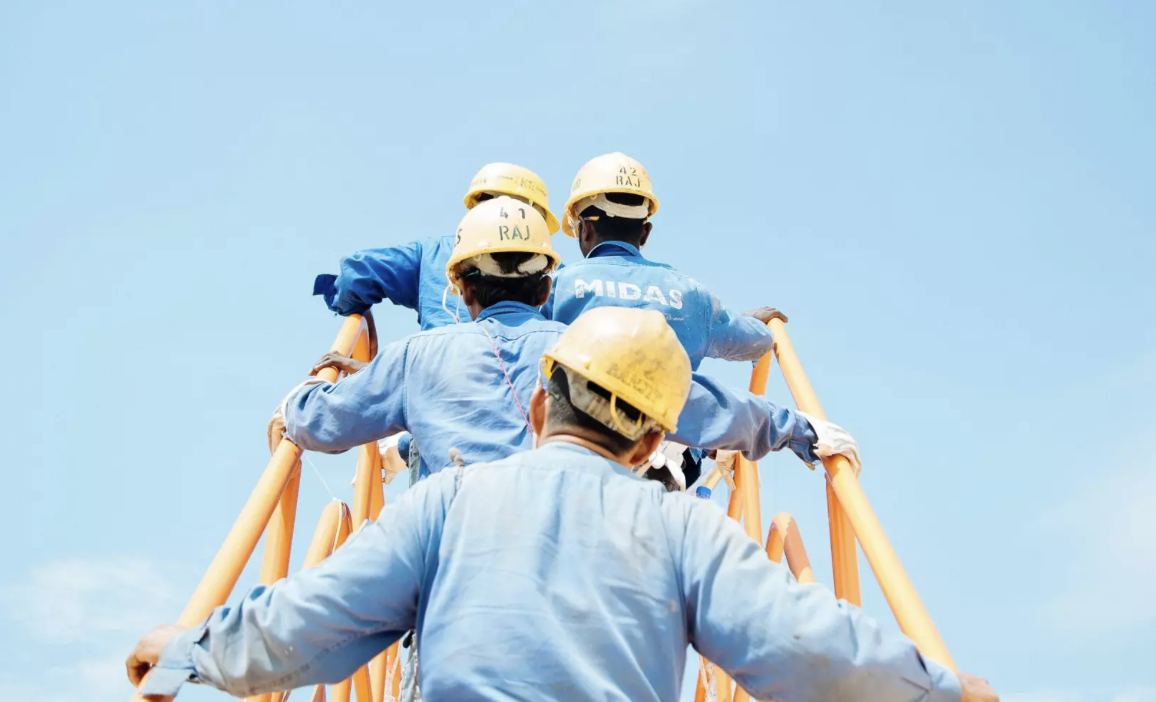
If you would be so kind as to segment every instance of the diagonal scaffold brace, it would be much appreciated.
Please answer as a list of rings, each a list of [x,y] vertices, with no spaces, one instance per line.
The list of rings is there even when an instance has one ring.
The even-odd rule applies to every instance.
[[[836,595],[857,605],[861,603],[855,545],[856,538],[902,631],[912,639],[922,654],[957,672],[954,661],[900,561],[849,462],[842,455],[822,459],[827,477],[827,494]],[[796,354],[785,326],[780,320],[773,319],[769,324],[775,339],[775,353],[793,398],[801,411],[821,419],[826,416]]]
[[[274,514],[281,506],[283,518],[277,522],[282,527],[289,526],[272,540],[277,542],[268,549],[268,570],[263,566],[263,576],[289,566],[287,555],[296,508],[296,490],[286,490],[298,480],[302,450],[286,438],[280,443],[209,567],[177,621],[178,626],[189,627],[197,626],[209,616],[214,608],[225,603],[235,586]],[[358,315],[350,315],[345,320],[330,350],[347,355],[351,354],[363,330],[363,318]],[[332,382],[337,380],[338,370],[329,367],[318,374],[319,378]],[[135,693],[130,702],[148,702],[140,695]]]

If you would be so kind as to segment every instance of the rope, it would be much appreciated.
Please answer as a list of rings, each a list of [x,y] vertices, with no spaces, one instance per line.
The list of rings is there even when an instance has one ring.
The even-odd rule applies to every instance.
[[[340,501],[330,488],[319,471],[306,454],[302,453],[302,459],[310,466],[317,477],[330,495],[333,501]]]
[[[515,388],[505,366],[495,342],[485,327],[479,324],[479,328],[485,333],[490,342],[494,354],[497,359],[507,383],[513,395],[515,402],[529,432],[533,436],[533,429],[528,417],[518,396]]]

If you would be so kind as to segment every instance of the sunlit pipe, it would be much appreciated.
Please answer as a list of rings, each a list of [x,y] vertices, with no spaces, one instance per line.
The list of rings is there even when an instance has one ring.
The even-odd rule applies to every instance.
[[[850,528],[842,507],[834,492],[828,489],[827,494],[833,573],[836,596],[856,605],[861,605],[857,558],[854,532]],[[785,326],[781,320],[772,319],[769,324],[775,339],[774,349],[786,382],[799,410],[821,419],[827,419],[821,405],[802,367]],[[837,456],[836,461],[845,464],[847,460]],[[828,465],[828,460],[824,460],[824,465]]]
[[[745,530],[750,537],[757,542],[762,542],[761,513],[758,468],[757,463],[748,460],[740,454],[737,456],[736,471],[736,480],[741,485],[744,498],[744,509],[743,522]],[[753,394],[761,396],[765,394],[773,354],[768,353],[761,357],[753,370],[748,390]]]
[[[769,559],[780,564],[785,554],[788,566],[799,583],[811,583],[816,582],[797,524],[791,515],[787,513],[779,513],[773,518],[766,542],[766,552]]]
[[[302,453],[301,449],[287,439],[282,439],[237,519],[177,621],[177,625],[191,628],[198,625],[206,619],[215,607],[224,604],[244,569],[276,508],[296,468]],[[361,330],[362,320],[357,314],[345,319],[331,350],[348,353]],[[336,369],[329,368],[320,372],[318,376],[333,383],[338,375]],[[148,702],[141,696],[135,693],[130,702]]]
[[[306,554],[302,570],[317,566],[331,554],[349,533],[350,517],[349,507],[345,503],[333,501],[324,508]],[[311,702],[318,701],[325,702],[325,685],[315,685],[310,698]]]
[[[883,593],[903,632],[914,641],[922,654],[949,668],[956,669],[952,658],[885,533],[848,461],[840,455],[822,460],[829,480],[829,512],[832,516],[832,550],[834,555],[836,544],[835,517],[844,516],[849,523],[848,533],[841,533],[839,546],[842,560],[833,559],[835,567],[849,573],[854,562],[854,538],[846,538],[851,534],[858,539]],[[776,341],[776,354],[795,401],[801,410],[819,418],[826,418],[802,368],[783,324],[773,319],[771,325]],[[832,497],[837,498],[838,510],[831,509]],[[857,567],[854,593],[858,604]]]
[[[728,675],[719,666],[714,665],[715,692],[717,702],[732,702],[732,683]],[[735,489],[731,494],[728,506],[728,517],[737,521],[741,520],[744,507],[743,487],[742,483],[738,483]],[[703,681],[706,676],[700,675],[697,683],[696,694],[697,700],[700,687],[705,696],[705,691]],[[708,665],[707,659],[700,656],[700,666]]]
[[[301,473],[299,461],[281,495],[277,506],[265,529],[264,550],[259,582],[265,585],[271,585],[286,577],[288,572],[293,533],[295,523]],[[271,702],[280,695],[266,693],[245,698],[246,702]]]

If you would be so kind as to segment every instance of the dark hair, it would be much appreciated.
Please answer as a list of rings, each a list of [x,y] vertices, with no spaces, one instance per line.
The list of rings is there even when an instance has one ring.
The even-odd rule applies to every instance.
[[[506,278],[482,274],[477,268],[462,273],[462,286],[470,289],[474,297],[484,309],[503,301],[513,301],[536,307],[542,304],[547,275],[543,274]],[[503,273],[511,273],[517,270],[518,266],[537,254],[526,252],[502,252],[490,254]]]
[[[636,246],[640,246],[646,220],[610,216],[598,207],[590,206],[580,213],[580,217],[589,217],[598,216],[599,220],[587,222],[594,227],[599,241],[619,241]],[[605,194],[606,198],[614,203],[628,206],[637,206],[642,205],[647,201],[644,196],[636,194],[611,192]]]
[[[556,366],[548,380],[547,392],[553,400],[546,424],[548,430],[566,427],[578,427],[598,435],[600,443],[614,453],[621,454],[633,448],[639,442],[630,439],[609,428],[589,415],[573,406],[571,401],[568,377],[561,367]],[[637,420],[640,412],[629,404],[618,401],[614,404],[632,421]],[[609,393],[597,385],[591,383],[587,386],[593,391],[609,399]]]

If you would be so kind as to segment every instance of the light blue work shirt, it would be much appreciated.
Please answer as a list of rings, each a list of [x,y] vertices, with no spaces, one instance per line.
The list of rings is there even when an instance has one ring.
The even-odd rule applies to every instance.
[[[809,702],[959,702],[960,684],[953,672],[921,656],[906,636],[887,634],[871,619],[818,584],[799,584],[717,506],[682,493],[670,493],[587,449],[567,443],[554,442],[491,464],[443,471],[406,492],[323,563],[271,586],[257,586],[232,607],[218,607],[204,624],[178,635],[168,645],[140,692],[172,695],[189,679],[239,697],[345,679],[409,630],[416,628],[423,697],[433,702],[454,700],[671,702],[679,697],[688,644],[726,671],[755,698]]]
[[[442,306],[444,292],[447,285],[446,267],[452,254],[454,236],[445,236],[386,248],[361,250],[341,260],[339,276],[324,274],[316,277],[313,293],[323,295],[329,308],[340,315],[361,314],[384,299],[417,312],[422,331],[456,323],[454,319]],[[468,312],[455,295],[445,297],[446,305],[464,319],[469,317]]]
[[[635,246],[611,240],[593,248],[586,258],[556,273],[552,296],[546,316],[569,325],[586,310],[602,306],[617,306],[656,310],[663,313],[689,355],[693,369],[697,369],[705,357],[736,361],[756,360],[771,350],[773,338],[767,326],[756,319],[731,312],[702,284],[667,265],[647,260]]]
[[[545,352],[556,344],[567,326],[546,319],[538,309],[506,300],[483,310],[475,322],[457,324],[419,333],[384,347],[367,367],[335,384],[323,383],[304,386],[285,403],[285,435],[303,449],[336,454],[403,430],[411,432],[420,451],[421,477],[451,464],[449,449],[457,447],[466,463],[487,463],[532,447],[532,436],[523,413],[528,413],[530,396],[538,383],[540,362]],[[699,374],[694,374],[690,396],[670,439],[689,446],[743,451],[753,461],[771,451],[788,447],[806,461],[814,464],[813,447],[816,437],[808,422],[797,413],[746,392],[736,393]]]

